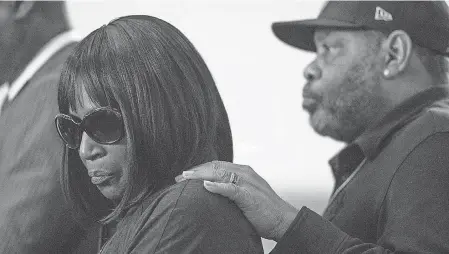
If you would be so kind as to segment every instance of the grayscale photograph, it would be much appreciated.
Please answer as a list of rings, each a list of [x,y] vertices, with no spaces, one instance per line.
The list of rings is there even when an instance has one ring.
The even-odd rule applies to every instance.
[[[88,0],[29,1],[0,1],[0,254],[303,254],[449,253],[449,7],[447,1],[341,1],[307,0]]]

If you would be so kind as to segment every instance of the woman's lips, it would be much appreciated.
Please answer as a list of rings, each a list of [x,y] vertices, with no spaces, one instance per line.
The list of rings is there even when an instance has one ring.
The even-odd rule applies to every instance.
[[[113,177],[113,175],[105,175],[103,176],[97,176],[91,177],[91,182],[95,185],[99,185],[103,183]]]

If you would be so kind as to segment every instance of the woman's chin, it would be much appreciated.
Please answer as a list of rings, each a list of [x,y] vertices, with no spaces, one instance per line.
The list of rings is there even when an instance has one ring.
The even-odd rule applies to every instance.
[[[97,187],[102,194],[103,196],[112,201],[115,202],[120,200],[122,196],[122,194],[119,190],[119,189],[114,186],[108,185],[106,186],[97,186]]]

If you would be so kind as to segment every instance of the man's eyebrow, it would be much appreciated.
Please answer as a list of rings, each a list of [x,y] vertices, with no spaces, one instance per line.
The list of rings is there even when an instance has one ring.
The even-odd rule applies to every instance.
[[[328,31],[330,32],[326,32],[316,38],[315,39],[315,43],[321,42],[327,40],[330,44],[330,42],[335,43],[345,43],[348,41],[348,37],[347,36],[340,33],[337,32],[339,31]]]
[[[332,31],[330,30],[318,30],[320,31],[315,31],[314,37],[314,41],[317,42],[322,41],[327,38]],[[320,33],[317,33],[318,32]]]

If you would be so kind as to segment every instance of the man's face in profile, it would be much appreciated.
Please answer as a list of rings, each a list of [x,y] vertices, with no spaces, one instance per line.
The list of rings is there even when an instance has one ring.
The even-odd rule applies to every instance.
[[[381,78],[379,48],[369,44],[375,43],[366,38],[363,31],[325,30],[317,30],[315,33],[316,57],[303,71],[307,82],[303,90],[303,108],[310,113],[310,122],[315,131],[321,135],[328,136],[347,143],[351,142],[361,134],[383,106],[384,100],[380,94],[380,82]]]

